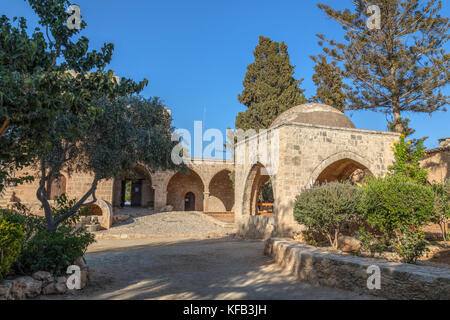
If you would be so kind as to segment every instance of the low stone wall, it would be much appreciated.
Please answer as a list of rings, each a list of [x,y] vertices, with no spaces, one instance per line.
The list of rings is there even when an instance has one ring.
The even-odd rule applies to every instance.
[[[450,269],[390,262],[385,260],[359,257],[355,256],[338,254],[288,239],[279,239],[273,238],[266,241],[265,254],[274,258],[277,263],[297,276],[301,280],[316,285],[326,286],[344,289],[391,299],[450,299]],[[379,266],[381,273],[381,288],[372,290],[367,289],[367,281],[370,274],[366,272],[371,265]]]
[[[55,277],[48,272],[43,271],[39,271],[29,276],[22,276],[10,278],[6,280],[0,281],[0,300],[22,300],[37,297],[41,295],[56,295],[65,294],[68,290],[67,283],[68,277],[66,276]],[[80,267],[80,281],[81,289],[85,288],[89,279],[89,269],[84,258],[79,258],[74,264]]]
[[[265,239],[269,238],[274,235],[275,229],[275,216],[254,216],[246,215],[241,218],[237,223],[237,236],[248,239]]]

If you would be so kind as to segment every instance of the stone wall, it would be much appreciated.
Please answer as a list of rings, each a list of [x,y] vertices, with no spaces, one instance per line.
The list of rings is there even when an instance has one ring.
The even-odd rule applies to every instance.
[[[446,300],[450,299],[450,269],[439,268],[390,262],[383,260],[336,254],[325,250],[286,239],[270,239],[266,241],[265,254],[273,258],[278,264],[298,277],[298,279],[315,285],[326,286],[359,292],[363,294],[369,294],[390,299],[435,299]],[[368,277],[374,273],[367,274],[368,267],[373,265],[378,266],[381,273],[381,289],[368,290],[367,285]]]
[[[184,197],[187,192],[194,192],[196,199],[196,210],[211,212],[229,212],[234,210],[234,190],[228,174],[233,171],[234,164],[227,161],[217,160],[207,160],[191,159],[189,166],[194,174],[179,180],[176,172],[170,171],[159,171],[152,173],[140,166],[136,176],[130,177],[131,180],[143,179],[141,206],[148,207],[153,201],[155,210],[164,210],[169,205],[173,205],[175,210],[184,210]],[[41,213],[40,204],[36,197],[36,191],[38,187],[38,181],[8,188],[0,197],[0,207],[6,207],[12,203],[19,201],[31,207],[34,212]],[[93,177],[89,174],[74,173],[70,176],[66,175],[66,194],[71,198],[80,198],[90,187]],[[114,208],[120,206],[121,180],[102,181],[98,186],[96,194],[98,199],[103,199]],[[30,167],[17,175],[27,172],[35,173]],[[174,177],[175,181],[169,188],[169,183]]]
[[[441,183],[450,178],[450,147],[448,144],[447,140],[450,140],[449,138],[441,140],[440,147],[432,150],[427,150],[427,156],[422,160],[421,165],[422,167],[427,169],[429,173],[428,177],[428,181],[433,184],[436,183]]]
[[[237,144],[236,153],[236,166],[235,214],[238,221],[254,221],[240,218],[253,214],[252,207],[254,198],[252,190],[255,182],[255,166],[266,168],[271,178],[274,194],[275,228],[278,235],[285,236],[300,228],[294,220],[293,213],[294,202],[297,195],[316,182],[319,177],[328,167],[340,163],[335,169],[349,175],[353,169],[368,169],[374,176],[383,176],[394,159],[391,147],[394,142],[398,140],[400,134],[347,128],[337,128],[294,123],[284,123]]]

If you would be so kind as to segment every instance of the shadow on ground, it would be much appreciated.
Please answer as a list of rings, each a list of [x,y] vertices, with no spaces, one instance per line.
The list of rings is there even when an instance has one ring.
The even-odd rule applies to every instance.
[[[227,239],[217,239],[213,240],[169,240],[165,242],[160,240],[102,240],[90,248],[86,258],[92,272],[91,282],[87,288],[72,295],[67,295],[63,299],[215,299],[328,299],[364,299],[369,297],[337,289],[318,287],[298,281],[295,277],[282,271],[270,258],[263,255],[264,242],[258,241],[231,241]]]

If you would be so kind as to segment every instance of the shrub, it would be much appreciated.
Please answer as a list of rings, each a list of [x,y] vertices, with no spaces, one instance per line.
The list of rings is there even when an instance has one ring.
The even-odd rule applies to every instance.
[[[421,234],[420,227],[431,220],[434,207],[434,195],[431,189],[423,185],[417,183],[413,180],[403,175],[395,175],[384,178],[371,179],[362,188],[362,197],[360,210],[363,214],[366,221],[373,228],[372,235],[378,240],[371,244],[375,247],[388,247],[395,251],[398,255],[408,262],[415,261],[424,250],[423,248],[425,243],[421,239]]]
[[[94,236],[83,228],[77,228],[76,224],[80,219],[79,214],[85,210],[81,210],[64,222],[53,232],[47,231],[47,224],[45,218],[33,215],[30,212],[26,207],[20,204],[16,204],[14,208],[14,213],[10,213],[10,219],[22,224],[24,228],[25,239],[22,244],[22,250],[16,266],[20,271],[29,274],[41,270],[49,272],[55,275],[65,274],[68,266],[72,264],[78,258],[84,254],[90,244],[94,242]],[[56,199],[56,205],[52,207],[55,218],[64,212],[76,201],[67,199],[64,194]]]
[[[441,231],[444,242],[448,239],[447,233],[448,235],[447,227],[449,222],[450,216],[450,178],[443,184],[438,184],[432,186],[435,196],[435,203],[433,212],[432,217],[432,221],[440,226]]]
[[[358,217],[358,208],[360,200],[360,193],[359,188],[348,183],[333,183],[335,182],[314,187],[304,192],[297,197],[294,210],[294,218],[301,224],[305,225],[311,230],[319,233],[328,239],[333,248],[337,249],[337,240],[343,229],[348,223],[355,222]]]
[[[20,257],[19,261],[24,271],[28,273],[32,273],[36,271],[43,270],[47,271],[55,275],[60,275],[65,273],[69,265],[73,264],[78,257],[83,256],[89,245],[94,242],[94,236],[82,229],[74,231],[72,227],[65,225],[61,225],[55,232],[51,232],[44,229],[39,230],[26,245]]]
[[[377,228],[382,232],[392,236],[400,229],[407,229],[413,226],[416,228],[431,220],[431,215],[434,205],[434,196],[432,191],[428,188],[422,185],[418,184],[406,177],[399,175],[397,176],[389,176],[385,178],[370,179],[362,188],[363,192],[361,204],[361,210],[371,226]]]
[[[406,140],[404,135],[401,135],[399,141],[393,145],[394,156],[395,160],[393,165],[388,168],[394,175],[400,175],[411,178],[416,182],[420,184],[425,184],[427,179],[428,173],[426,169],[421,168],[420,162],[425,154],[425,148],[423,143],[425,139],[421,139],[417,141]]]
[[[426,252],[429,251],[424,240],[425,237],[423,232],[419,231],[415,231],[415,229],[410,229],[404,233],[397,242],[393,244],[394,250],[403,261],[409,263],[413,263]]]
[[[9,272],[12,264],[18,260],[21,251],[22,244],[24,237],[24,233],[21,225],[14,221],[10,221],[6,211],[2,211],[0,214],[0,280],[2,280]]]

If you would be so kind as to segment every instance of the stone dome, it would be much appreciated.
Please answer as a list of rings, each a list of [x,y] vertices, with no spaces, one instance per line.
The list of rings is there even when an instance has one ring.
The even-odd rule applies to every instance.
[[[273,127],[286,122],[290,122],[324,126],[346,128],[356,128],[352,121],[342,112],[328,105],[316,103],[307,103],[309,104],[304,104],[293,107],[284,112],[275,119],[271,126]]]

